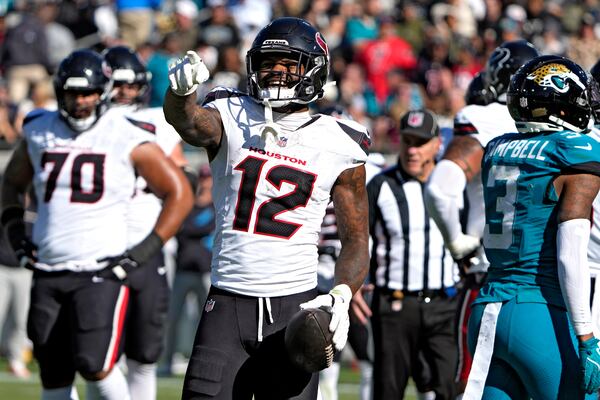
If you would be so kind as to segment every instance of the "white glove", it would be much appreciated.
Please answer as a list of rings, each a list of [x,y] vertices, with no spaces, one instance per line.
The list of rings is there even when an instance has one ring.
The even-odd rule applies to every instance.
[[[447,246],[452,256],[456,260],[462,259],[473,252],[481,245],[480,238],[474,236],[468,235],[461,233],[454,241]]]
[[[185,55],[169,65],[169,77],[171,90],[178,96],[186,96],[192,94],[197,90],[198,84],[205,82],[210,76],[208,69],[198,54],[194,51],[189,50]]]
[[[342,351],[347,341],[349,328],[350,324],[348,311],[352,297],[352,293],[350,287],[344,283],[336,286],[327,294],[318,296],[314,299],[299,305],[301,309],[314,308],[323,308],[332,315],[331,321],[328,329],[333,333],[333,342],[337,351]]]

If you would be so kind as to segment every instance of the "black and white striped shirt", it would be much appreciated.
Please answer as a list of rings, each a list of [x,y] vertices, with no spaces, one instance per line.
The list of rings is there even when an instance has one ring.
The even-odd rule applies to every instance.
[[[367,186],[369,201],[369,225],[372,242],[370,272],[370,281],[380,288],[409,291],[436,290],[454,286],[458,279],[458,269],[449,252],[445,249],[442,236],[435,223],[428,215],[423,200],[423,192],[424,184],[404,173],[399,165],[383,171],[372,179]]]

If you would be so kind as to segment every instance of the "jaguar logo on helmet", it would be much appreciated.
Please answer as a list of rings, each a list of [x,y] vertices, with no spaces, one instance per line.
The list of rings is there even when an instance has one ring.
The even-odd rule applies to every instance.
[[[551,64],[544,65],[530,73],[527,77],[528,80],[532,80],[540,86],[551,88],[560,93],[567,93],[569,90],[569,85],[568,80],[572,81],[583,89],[585,89],[585,85],[580,81],[579,77],[564,65],[557,63],[549,63]]]
[[[323,38],[319,32],[318,31],[315,35],[315,40],[318,45],[323,51],[328,57],[329,55],[328,46]]]

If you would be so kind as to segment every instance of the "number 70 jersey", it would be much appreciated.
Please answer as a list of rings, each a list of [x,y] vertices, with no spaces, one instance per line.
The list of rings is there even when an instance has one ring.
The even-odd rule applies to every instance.
[[[135,173],[130,156],[131,151],[141,143],[154,141],[153,135],[138,127],[141,123],[124,117],[123,110],[111,109],[102,115],[92,128],[78,134],[68,127],[57,112],[43,112],[28,116],[24,125],[24,136],[27,142],[29,156],[34,170],[33,183],[37,200],[38,212],[33,231],[33,240],[38,247],[38,268],[50,270],[94,270],[99,268],[95,260],[125,252],[127,242],[127,230],[125,219],[129,200],[134,193]]]
[[[556,245],[558,198],[553,185],[554,181],[559,175],[567,173],[583,173],[600,175],[600,144],[590,136],[567,131],[530,134],[518,133],[508,134],[492,140],[486,148],[482,164],[482,178],[484,194],[486,222],[484,236],[484,246],[490,265],[488,272],[490,281],[501,281],[505,278],[523,285],[540,286],[552,289],[561,302],[559,282],[558,284]]]
[[[277,134],[262,131],[265,126],[264,107],[248,96],[227,90],[217,89],[208,95],[205,106],[216,108],[220,113],[225,130],[220,147],[211,165],[214,180],[213,196],[216,212],[216,229],[212,265],[212,284],[222,289],[249,296],[270,297],[298,293],[316,288],[318,256],[317,251],[318,236],[333,185],[344,170],[365,164],[367,156],[366,150],[370,142],[366,129],[359,124],[322,115],[310,116],[306,113],[288,114],[275,114]]]

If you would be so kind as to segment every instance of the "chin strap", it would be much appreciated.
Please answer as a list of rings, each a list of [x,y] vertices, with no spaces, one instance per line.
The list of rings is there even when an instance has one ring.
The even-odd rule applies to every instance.
[[[279,135],[279,130],[273,119],[273,115],[272,106],[269,99],[264,99],[262,102],[264,106],[265,120],[265,125],[261,132],[261,137],[263,141],[267,142],[269,138],[274,141]]]

